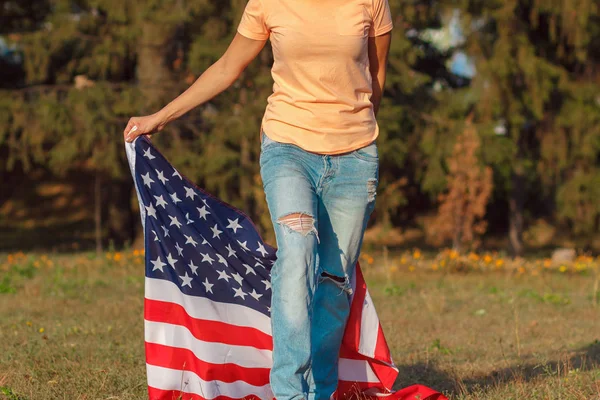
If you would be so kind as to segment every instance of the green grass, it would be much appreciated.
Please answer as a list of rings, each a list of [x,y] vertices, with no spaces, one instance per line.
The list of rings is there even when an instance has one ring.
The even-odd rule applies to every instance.
[[[395,362],[400,372],[395,388],[420,383],[445,392],[451,399],[464,400],[556,399],[600,399],[600,309],[592,298],[594,275],[542,273],[535,276],[508,271],[488,272],[449,273],[418,268],[412,273],[402,268],[384,272],[380,257],[375,256],[375,261],[363,268]],[[28,255],[9,261],[0,256],[0,399],[20,400],[57,399],[147,399],[143,342],[143,267],[140,256],[112,254],[100,260],[85,254],[44,258]]]

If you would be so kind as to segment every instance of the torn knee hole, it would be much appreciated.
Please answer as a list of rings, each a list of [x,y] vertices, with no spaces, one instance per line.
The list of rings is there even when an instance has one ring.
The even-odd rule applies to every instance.
[[[301,233],[305,236],[312,232],[316,235],[317,231],[315,225],[315,220],[311,215],[303,213],[294,213],[283,216],[276,221],[281,224],[285,225],[294,231]]]
[[[322,272],[320,277],[322,281],[326,279],[330,279],[331,280],[338,286],[342,289],[342,291],[347,293],[348,294],[352,294],[352,289],[350,284],[347,278],[334,275],[327,272]]]
[[[322,278],[329,278],[339,283],[345,283],[345,278],[330,274],[326,272],[322,272],[321,275]]]

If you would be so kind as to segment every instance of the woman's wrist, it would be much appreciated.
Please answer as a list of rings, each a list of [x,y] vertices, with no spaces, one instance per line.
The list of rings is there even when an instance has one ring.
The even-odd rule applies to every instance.
[[[177,118],[174,113],[170,110],[169,109],[169,105],[167,105],[155,114],[158,120],[158,124],[161,128],[165,126],[169,123]]]

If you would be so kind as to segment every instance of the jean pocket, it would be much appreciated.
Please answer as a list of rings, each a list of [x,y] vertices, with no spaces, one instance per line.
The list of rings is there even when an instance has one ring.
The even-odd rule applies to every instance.
[[[353,156],[361,160],[371,162],[379,162],[378,149],[376,143],[372,141],[372,143],[364,147],[355,150],[351,152]]]
[[[277,142],[268,137],[266,133],[263,131],[262,135],[261,146],[261,150],[263,150],[263,151],[268,147],[276,143],[278,143]]]

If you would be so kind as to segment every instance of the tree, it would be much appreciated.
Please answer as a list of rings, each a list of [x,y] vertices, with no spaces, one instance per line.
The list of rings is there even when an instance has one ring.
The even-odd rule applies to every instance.
[[[480,141],[476,130],[472,122],[473,116],[472,113],[464,122],[464,130],[457,138],[452,155],[447,161],[449,172],[446,180],[448,192],[440,196],[440,203],[437,216],[433,222],[429,232],[437,246],[442,244],[447,240],[451,238],[454,250],[460,251],[465,245],[473,248],[479,245],[479,239],[485,232],[487,225],[485,219],[486,207],[493,188],[492,172],[491,168],[482,166],[479,155]]]

